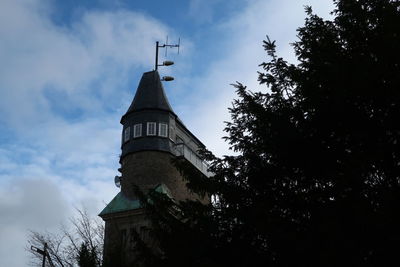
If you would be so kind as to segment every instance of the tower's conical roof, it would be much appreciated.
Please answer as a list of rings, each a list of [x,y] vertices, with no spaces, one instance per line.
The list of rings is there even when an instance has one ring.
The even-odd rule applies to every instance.
[[[132,112],[137,111],[148,109],[154,109],[167,111],[173,113],[172,109],[165,94],[163,86],[160,79],[159,73],[156,71],[151,71],[143,74],[138,87],[134,98],[125,116]]]

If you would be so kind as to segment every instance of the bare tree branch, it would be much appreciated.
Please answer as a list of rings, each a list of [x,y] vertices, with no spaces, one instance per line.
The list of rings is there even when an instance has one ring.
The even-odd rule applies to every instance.
[[[96,266],[101,266],[102,260],[102,251],[104,240],[104,224],[100,219],[90,217],[86,210],[82,209],[76,209],[78,215],[76,217],[70,218],[70,228],[64,225],[60,225],[59,230],[55,233],[46,232],[42,233],[33,230],[29,230],[26,250],[31,254],[30,266],[42,266],[42,255],[32,250],[31,249],[31,245],[41,249],[47,242],[47,251],[49,256],[55,267],[71,267],[78,266],[78,262],[79,254],[82,244],[86,245],[92,253],[95,253],[96,262]],[[47,260],[46,266],[50,266]]]

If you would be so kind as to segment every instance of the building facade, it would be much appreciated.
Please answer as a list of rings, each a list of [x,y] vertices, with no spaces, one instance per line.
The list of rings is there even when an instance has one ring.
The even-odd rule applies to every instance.
[[[146,217],[145,211],[141,206],[138,198],[134,192],[134,185],[138,186],[143,192],[153,189],[166,194],[177,201],[188,199],[198,199],[198,197],[188,191],[182,177],[171,161],[175,158],[180,157],[189,161],[204,174],[208,176],[207,167],[197,154],[198,149],[205,146],[189,131],[172,109],[166,96],[158,71],[151,71],[143,74],[133,100],[127,112],[121,118],[122,129],[120,167],[121,176],[116,179],[120,182],[121,190],[99,215],[105,222],[104,266],[121,266],[130,265],[135,259],[135,233],[139,234],[142,240],[146,241],[151,248],[153,240],[149,237],[150,222]]]

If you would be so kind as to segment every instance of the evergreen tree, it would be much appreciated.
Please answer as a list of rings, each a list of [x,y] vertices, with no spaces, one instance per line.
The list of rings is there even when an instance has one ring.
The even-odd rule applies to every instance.
[[[97,263],[97,251],[92,248],[86,243],[83,242],[80,247],[78,251],[77,260],[79,267],[95,267],[99,266]]]
[[[298,63],[290,64],[276,55],[275,43],[267,39],[263,44],[270,60],[260,65],[264,71],[259,73],[259,82],[267,86],[264,92],[252,92],[240,83],[235,84],[238,96],[230,110],[232,120],[226,126],[226,140],[237,155],[217,158],[207,151],[202,152],[205,159],[211,162],[210,170],[216,175],[207,179],[183,161],[176,162],[188,180],[189,189],[213,197],[213,204],[203,205],[197,202],[173,203],[153,193],[153,202],[146,204],[154,226],[154,235],[159,241],[163,254],[157,259],[165,265],[189,266],[391,266],[400,264],[397,254],[400,242],[400,59],[400,3],[396,0],[360,0],[356,1],[336,0],[333,21],[324,20],[313,13],[310,7],[306,8],[307,17],[304,26],[298,29],[298,39],[293,45]]]

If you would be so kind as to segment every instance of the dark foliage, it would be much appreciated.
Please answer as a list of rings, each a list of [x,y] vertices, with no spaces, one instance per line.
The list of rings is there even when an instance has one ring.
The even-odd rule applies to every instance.
[[[230,110],[232,120],[226,126],[226,140],[238,155],[217,158],[203,150],[203,157],[211,162],[210,170],[216,175],[207,180],[183,162],[176,162],[186,176],[192,190],[214,197],[214,205],[203,205],[198,202],[175,203],[156,199],[161,196],[154,195],[148,209],[154,225],[154,233],[164,254],[157,259],[160,265],[190,266],[398,266],[400,262],[397,255],[400,245],[400,122],[400,2],[393,0],[363,0],[353,1],[337,0],[333,21],[326,21],[312,13],[311,8],[306,8],[307,17],[304,26],[298,29],[298,40],[293,45],[299,64],[290,64],[276,55],[274,42],[267,39],[263,46],[271,60],[260,65],[264,71],[259,73],[259,81],[267,87],[265,92],[252,92],[239,82],[235,86],[238,96]]]
[[[89,244],[85,243],[82,243],[78,251],[77,260],[78,266],[81,267],[96,267],[98,266],[97,259],[97,251],[92,249]]]

